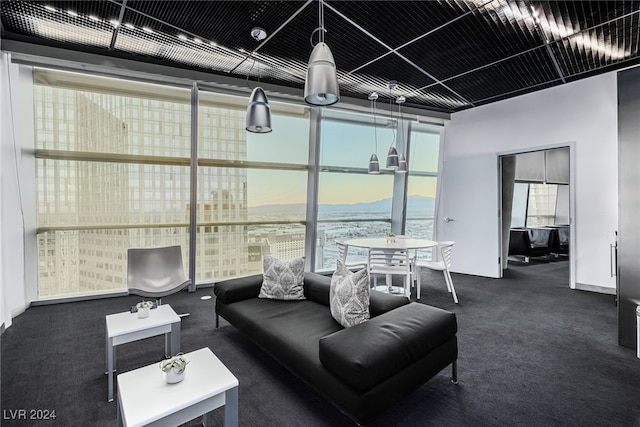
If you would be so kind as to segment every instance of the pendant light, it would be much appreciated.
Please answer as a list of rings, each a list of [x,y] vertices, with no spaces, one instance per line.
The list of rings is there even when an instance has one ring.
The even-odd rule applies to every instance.
[[[407,164],[405,156],[402,152],[398,155],[398,159],[399,165],[394,172],[399,173],[406,173],[408,172],[407,168]]]
[[[380,170],[379,161],[377,155],[377,132],[376,109],[375,104],[378,98],[378,93],[374,92],[369,95],[368,99],[371,101],[372,109],[374,120],[374,142],[375,140],[374,152],[371,156],[369,161],[368,172],[370,174],[380,174]]]
[[[270,108],[266,94],[261,87],[256,87],[251,94],[247,108],[246,119],[246,130],[253,133],[267,133],[272,131]]]
[[[403,127],[403,122],[401,110],[402,105],[407,99],[403,96],[399,96],[396,100],[396,102],[399,106],[399,116],[398,120],[399,126],[398,131],[400,135],[404,138]],[[398,166],[395,173],[406,173],[408,172],[406,159],[404,153],[400,153],[398,157]],[[405,145],[406,148],[406,142]]]
[[[254,88],[251,95],[247,106],[246,119],[246,130],[253,133],[267,133],[272,131],[270,107],[267,96],[262,88],[258,86]],[[260,28],[253,28],[250,33],[256,41],[260,41],[267,37],[264,29]],[[258,83],[260,80],[260,70],[258,65]],[[247,74],[247,83],[248,85],[249,74]]]
[[[394,145],[396,137],[396,133],[394,130],[393,135],[393,139],[390,146],[388,154],[386,163],[386,167],[390,169],[396,169],[399,165],[398,153]],[[393,128],[393,119],[392,96],[392,92],[398,85],[397,81],[393,80],[388,82],[387,86],[389,90],[389,99],[391,119],[391,125]]]
[[[324,27],[324,15],[323,0],[319,0],[319,27],[312,34],[319,30],[319,41],[312,50],[308,64],[304,90],[304,99],[307,104],[318,106],[326,106],[334,104],[338,102],[340,98],[338,81],[337,77],[335,61],[329,47],[324,41],[324,34],[326,31]]]

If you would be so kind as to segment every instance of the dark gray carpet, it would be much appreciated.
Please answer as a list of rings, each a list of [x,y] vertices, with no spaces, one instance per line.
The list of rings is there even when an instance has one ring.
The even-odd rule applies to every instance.
[[[502,280],[452,275],[461,304],[455,305],[447,293],[441,273],[426,271],[423,279],[422,302],[453,311],[457,314],[459,329],[459,385],[451,385],[449,367],[370,425],[380,426],[640,426],[640,360],[635,358],[635,350],[617,345],[615,300],[613,296],[568,289],[568,264],[564,261],[511,267]],[[116,403],[108,403],[105,369],[104,315],[127,310],[139,297],[122,297],[74,303],[33,307],[14,319],[14,323],[1,337],[1,385],[2,425],[111,426],[116,423]],[[216,331],[214,323],[214,300],[202,301],[200,296],[213,294],[210,288],[191,294],[183,292],[165,299],[178,312],[190,312],[191,316],[182,320],[182,348],[186,353],[208,345],[239,379],[240,426],[350,426],[351,421],[225,322]],[[118,347],[118,368],[122,373],[163,359],[163,338],[157,337]],[[10,420],[16,409],[55,410],[57,418],[53,421]],[[217,426],[222,424],[222,411],[217,409],[214,419]],[[187,425],[200,425],[195,420]]]

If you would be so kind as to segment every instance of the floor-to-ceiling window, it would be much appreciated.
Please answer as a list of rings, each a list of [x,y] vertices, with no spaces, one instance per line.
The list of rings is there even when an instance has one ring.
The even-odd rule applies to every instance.
[[[337,256],[337,247],[334,241],[358,237],[381,236],[391,230],[391,210],[394,173],[385,168],[386,155],[390,145],[394,143],[395,130],[382,124],[387,120],[378,118],[377,130],[374,129],[372,117],[368,115],[327,110],[322,121],[320,148],[320,160],[318,192],[317,253],[316,270],[329,270],[335,268],[335,260]],[[377,175],[368,174],[368,165],[370,157],[375,151],[380,161],[381,174]],[[357,252],[358,248],[350,248],[350,252]]]
[[[268,253],[282,259],[289,259],[304,255],[309,139],[309,108],[271,102],[272,133],[250,133],[245,130],[246,98],[201,92],[199,98],[198,185],[198,196],[196,274],[198,281],[207,281],[262,272],[262,255]]]
[[[191,90],[46,70],[36,70],[34,74],[36,171],[37,181],[38,296],[43,297],[107,292],[126,288],[126,253],[128,248],[178,245],[182,247],[185,272],[191,255],[196,259],[196,283],[261,272],[261,254],[270,253],[284,259],[304,255],[309,122],[308,108],[272,103],[273,133],[252,135],[245,130],[246,98],[201,92],[198,107],[198,144],[196,253],[189,254],[191,126]]]
[[[104,292],[126,288],[126,249],[134,247],[163,246],[177,244],[188,249],[189,160],[190,154],[190,91],[176,88],[42,70],[34,70],[34,86],[38,269],[38,297]],[[183,250],[185,265],[189,254]]]
[[[519,182],[514,184],[514,195],[512,209],[512,218],[511,227],[534,227],[557,224],[556,213],[558,189],[560,187],[556,184],[534,183],[525,183]]]
[[[400,179],[384,165],[389,146],[398,145],[397,122],[378,117],[377,127],[371,115],[323,108],[319,146],[318,218],[307,218],[309,163],[310,108],[271,101],[273,132],[265,134],[248,133],[245,129],[246,97],[198,91],[197,152],[192,152],[192,90],[182,88],[39,69],[34,71],[35,146],[37,190],[38,294],[40,298],[118,291],[126,288],[126,254],[128,248],[181,245],[186,272],[191,258],[195,260],[196,284],[261,272],[262,254],[269,253],[284,259],[305,255],[306,221],[317,221],[315,270],[332,269],[335,265],[336,239],[382,235],[391,229],[394,181]],[[431,237],[437,165],[438,131],[414,123],[410,137],[407,234],[418,237]],[[196,182],[195,204],[196,219],[194,236],[190,236],[191,183]],[[367,174],[368,161],[373,151],[379,156],[382,174]],[[191,159],[197,160],[196,179],[192,181]],[[195,252],[190,254],[191,237],[195,238]]]
[[[554,184],[536,183],[530,183],[529,186],[527,210],[526,226],[531,227],[550,225],[555,224],[556,210],[556,204],[558,185]]]
[[[433,239],[433,229],[435,212],[436,190],[438,174],[438,166],[440,139],[440,128],[424,124],[412,123],[410,135],[409,172],[407,187],[407,204],[405,234],[412,237],[429,239]]]
[[[320,147],[320,165],[318,199],[318,254],[317,270],[334,268],[337,251],[335,241],[359,237],[380,237],[391,230],[392,203],[395,177],[393,170],[386,168],[386,159],[389,148],[398,145],[399,139],[397,121],[378,117],[375,123],[371,115],[328,110],[325,114],[322,124]],[[412,237],[432,239],[433,232],[440,138],[440,127],[411,122],[408,159],[407,200],[405,234]],[[381,174],[377,175],[368,174],[369,157],[375,152],[379,158]],[[350,253],[359,253],[362,257],[366,255],[365,251],[357,248],[349,248]],[[405,120],[405,126],[399,127],[400,132],[408,128]]]

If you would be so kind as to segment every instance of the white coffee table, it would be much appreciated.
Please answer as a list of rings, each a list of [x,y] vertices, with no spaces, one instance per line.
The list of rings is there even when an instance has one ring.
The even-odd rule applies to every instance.
[[[161,305],[151,310],[149,316],[145,318],[138,318],[136,313],[124,312],[106,316],[106,372],[108,376],[108,401],[113,401],[113,373],[115,369],[116,351],[116,346],[134,341],[159,335],[165,334],[165,356],[172,356],[180,352],[180,331],[181,319],[169,305]]]
[[[184,355],[189,360],[184,380],[175,384],[166,384],[165,374],[161,373],[159,363],[150,365],[118,375],[118,426],[134,427],[150,425],[155,426],[177,426],[205,414],[204,424],[210,427],[212,420],[211,411],[224,405],[224,427],[236,427],[238,423],[238,380],[213,353],[208,347]]]

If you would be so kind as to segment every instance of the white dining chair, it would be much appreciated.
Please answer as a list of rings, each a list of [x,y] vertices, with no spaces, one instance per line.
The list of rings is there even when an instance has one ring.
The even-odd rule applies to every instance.
[[[452,248],[456,242],[450,241],[443,241],[438,243],[435,248],[438,252],[440,259],[438,260],[421,260],[416,257],[413,263],[416,279],[416,289],[417,298],[420,299],[421,277],[421,268],[427,268],[429,269],[443,272],[444,277],[448,292],[452,294],[454,302],[458,305],[458,300],[450,273]]]
[[[373,282],[374,288],[377,288],[377,274],[384,274],[388,282],[386,290],[391,293],[393,289],[391,282],[393,275],[399,275],[403,276],[404,285],[403,288],[405,296],[410,299],[410,288],[412,281],[411,259],[408,250],[395,250],[370,248],[369,252],[368,261],[369,275],[373,277]]]
[[[367,268],[367,259],[359,258],[348,258],[348,252],[349,246],[344,243],[345,242],[335,240],[335,242],[338,249],[338,258],[341,259],[344,264],[347,268]]]

